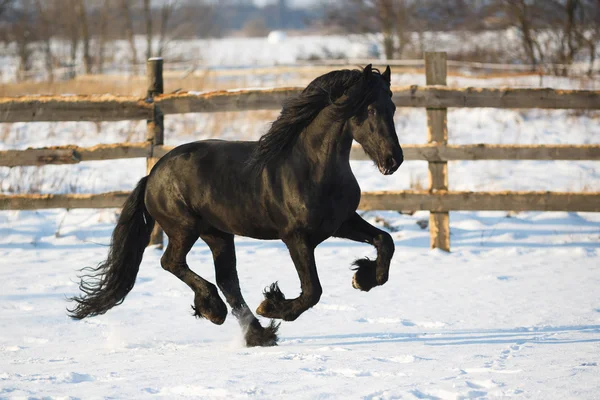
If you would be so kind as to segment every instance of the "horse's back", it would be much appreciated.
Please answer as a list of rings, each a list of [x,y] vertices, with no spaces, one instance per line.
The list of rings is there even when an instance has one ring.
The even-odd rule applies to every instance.
[[[160,168],[160,164],[171,163],[178,158],[184,161],[203,162],[215,162],[226,161],[236,164],[245,164],[257,142],[243,141],[230,141],[213,139],[209,139],[183,144],[173,149],[160,159],[155,168]]]
[[[211,226],[226,232],[249,235],[272,236],[274,232],[246,232],[246,227],[255,214],[259,201],[256,188],[251,184],[252,172],[247,163],[257,142],[205,140],[190,143],[179,146],[162,157],[152,170],[148,181],[145,202],[150,213],[160,225],[172,223],[178,225],[191,223]]]

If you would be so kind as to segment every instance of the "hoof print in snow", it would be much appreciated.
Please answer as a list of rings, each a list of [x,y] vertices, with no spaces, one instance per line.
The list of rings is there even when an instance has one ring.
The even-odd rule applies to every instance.
[[[419,220],[416,222],[419,227],[424,230],[428,228],[428,224],[429,224],[428,220]]]

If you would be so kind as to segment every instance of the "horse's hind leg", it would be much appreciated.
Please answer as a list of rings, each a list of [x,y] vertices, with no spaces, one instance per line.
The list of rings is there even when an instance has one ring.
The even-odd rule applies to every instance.
[[[278,326],[272,322],[268,327],[263,328],[258,320],[251,311],[247,305],[243,297],[240,289],[238,276],[236,268],[236,259],[234,241],[234,235],[212,229],[210,234],[202,234],[201,238],[207,243],[211,250],[213,255],[215,266],[217,284],[225,296],[226,300],[232,308],[232,313],[238,320],[244,332],[246,344],[248,346],[272,346],[277,344],[277,336],[276,334]]]
[[[294,299],[286,299],[276,283],[272,284],[270,288],[264,292],[265,300],[261,303],[257,309],[257,313],[263,317],[276,318],[282,319],[288,321],[292,321],[296,319],[305,311],[317,304],[322,294],[322,288],[320,283],[316,267],[314,253],[314,247],[308,237],[298,236],[292,236],[283,240],[288,248],[298,274],[301,285],[301,292],[300,296]]]
[[[161,264],[163,268],[173,274],[188,285],[195,292],[194,304],[193,308],[196,316],[207,318],[212,322],[220,325],[225,321],[227,313],[226,305],[220,297],[217,288],[212,284],[190,270],[186,262],[186,256],[197,239],[199,234],[191,233],[195,231],[191,229],[175,233],[167,234],[169,237],[169,243],[161,259]]]

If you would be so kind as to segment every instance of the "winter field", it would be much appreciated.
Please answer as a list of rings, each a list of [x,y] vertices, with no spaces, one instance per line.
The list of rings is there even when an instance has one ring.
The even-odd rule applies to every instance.
[[[372,247],[332,238],[317,248],[316,257],[324,292],[319,304],[294,322],[281,325],[279,347],[245,349],[237,322],[230,314],[222,327],[191,317],[192,293],[187,286],[159,267],[160,249],[147,248],[136,285],[124,303],[102,316],[77,322],[66,317],[67,297],[77,294],[76,270],[103,260],[119,210],[0,211],[0,399],[43,398],[155,398],[434,399],[473,399],[478,398],[597,399],[600,386],[600,213],[568,213],[454,212],[450,214],[452,254],[429,249],[428,212],[405,214],[388,211],[364,213],[366,220],[392,233],[396,246],[389,283],[366,294],[352,289],[350,265],[355,258],[376,255]],[[448,111],[449,142],[453,144],[482,143],[523,144],[583,144],[600,142],[599,113],[593,112],[530,110],[464,109]],[[598,162],[497,161],[459,162],[449,164],[450,187],[454,190],[519,190],[600,191]],[[144,158],[36,168],[0,168],[0,190],[6,194],[18,192],[65,193],[97,193],[114,190],[130,190],[146,171]],[[145,140],[145,122],[61,123],[0,124],[0,150],[68,144],[88,145]],[[238,269],[243,293],[251,309],[259,305],[264,287],[277,280],[288,298],[299,293],[299,281],[283,243],[236,238]],[[246,139],[259,137],[278,113],[257,112],[166,116],[165,143],[171,145],[207,138]],[[382,176],[370,162],[351,163],[363,190],[395,190],[427,187],[427,163],[407,161],[393,176]],[[396,126],[401,144],[426,142],[425,110],[397,109]],[[449,77],[450,86],[538,86],[538,77],[484,79]],[[189,267],[214,283],[211,251],[199,241],[188,256]],[[598,89],[598,82],[545,78],[545,87]],[[422,74],[393,75],[393,85],[425,84]],[[305,85],[309,82],[290,75],[290,85]],[[274,85],[268,76],[255,84]]]

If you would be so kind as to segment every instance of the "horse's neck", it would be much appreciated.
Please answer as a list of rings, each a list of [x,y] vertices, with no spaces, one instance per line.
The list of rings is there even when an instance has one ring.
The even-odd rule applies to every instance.
[[[319,114],[300,136],[296,144],[301,151],[299,153],[308,161],[311,171],[318,175],[330,175],[332,170],[338,170],[342,167],[349,166],[349,160],[352,141],[352,136],[344,127],[344,121],[338,121],[333,117],[333,113],[330,110],[326,109]]]

